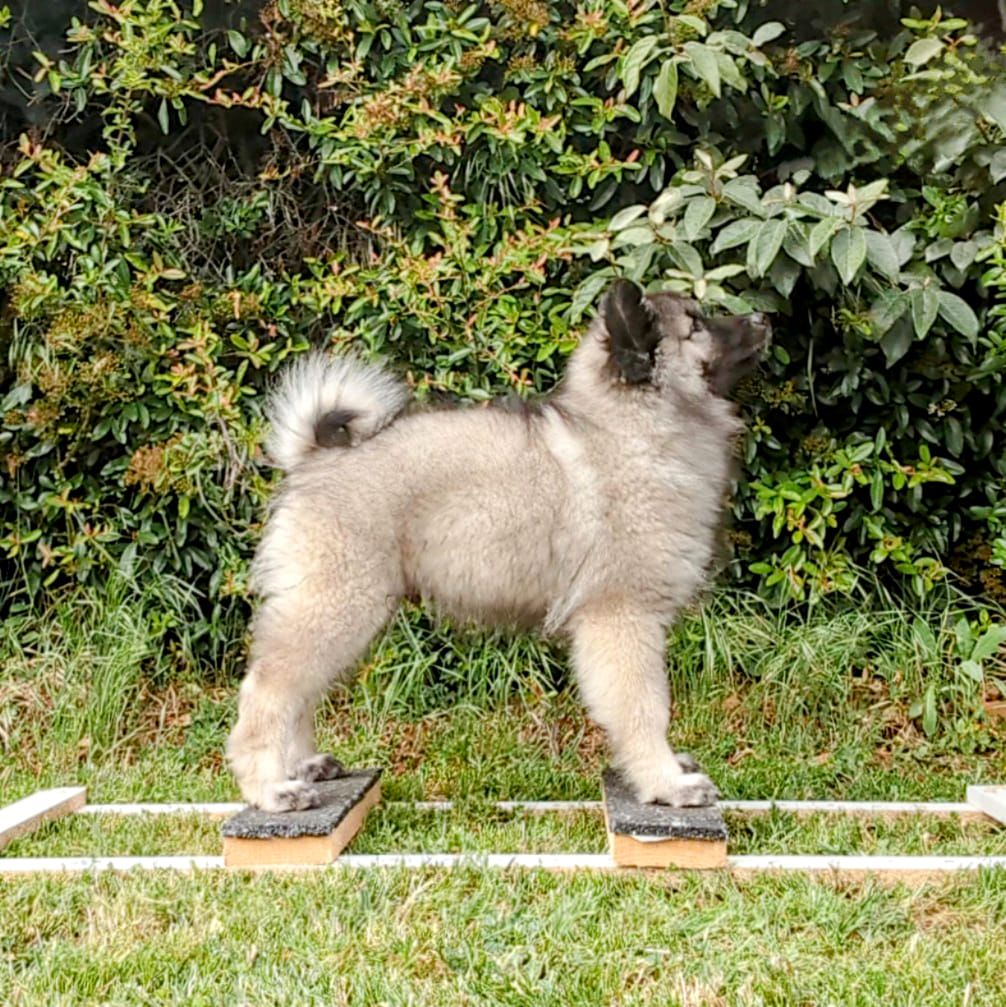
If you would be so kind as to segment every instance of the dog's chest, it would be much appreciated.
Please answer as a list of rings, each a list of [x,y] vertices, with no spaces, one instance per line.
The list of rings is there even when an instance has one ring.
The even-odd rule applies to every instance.
[[[655,457],[625,453],[619,465],[610,468],[605,479],[605,508],[601,523],[610,565],[606,575],[681,602],[701,587],[714,554],[729,485],[732,456],[729,446],[699,439],[687,446],[677,445]]]

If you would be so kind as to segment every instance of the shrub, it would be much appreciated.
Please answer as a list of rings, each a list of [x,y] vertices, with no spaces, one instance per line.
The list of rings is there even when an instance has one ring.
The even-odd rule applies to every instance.
[[[67,578],[90,580],[124,561],[183,576],[204,591],[212,637],[244,595],[243,572],[271,477],[258,456],[260,390],[283,359],[317,341],[393,357],[420,396],[543,392],[554,382],[604,283],[617,273],[692,294],[717,310],[770,309],[778,318],[772,357],[742,392],[752,428],[743,448],[747,472],[735,501],[735,575],[771,592],[803,597],[851,589],[861,567],[888,569],[923,593],[951,564],[991,592],[1005,558],[1002,427],[1004,229],[1006,94],[1001,57],[960,19],[909,17],[884,37],[860,23],[809,34],[734,3],[506,0],[493,4],[287,0],[258,5],[98,0],[68,28],[66,44],[34,53],[12,45],[10,59],[32,59],[34,105],[49,112],[47,127],[24,129],[13,114],[0,193],[0,279],[7,291],[3,325],[0,533],[8,580],[23,578],[34,593]]]

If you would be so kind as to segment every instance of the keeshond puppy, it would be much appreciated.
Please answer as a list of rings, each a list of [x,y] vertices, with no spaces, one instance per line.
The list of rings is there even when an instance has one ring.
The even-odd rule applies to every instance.
[[[289,367],[271,400],[269,454],[287,474],[275,498],[253,566],[253,585],[262,600],[254,619],[248,670],[240,690],[238,721],[228,741],[228,758],[246,801],[270,812],[303,809],[318,803],[314,782],[340,775],[340,763],[315,749],[313,724],[316,705],[333,682],[346,679],[403,598],[423,598],[451,616],[499,625],[533,627],[568,638],[576,680],[589,713],[607,732],[613,760],[641,801],[698,807],[716,801],[717,789],[689,756],[676,755],[668,743],[669,691],[664,662],[667,627],[704,584],[716,549],[741,421],[727,395],[738,378],[755,364],[770,334],[766,316],[706,317],[694,301],[669,293],[646,295],[633,283],[617,279],[604,295],[597,317],[570,358],[563,380],[552,395],[525,410],[471,407],[406,413],[407,389],[382,369],[353,359],[311,355]]]

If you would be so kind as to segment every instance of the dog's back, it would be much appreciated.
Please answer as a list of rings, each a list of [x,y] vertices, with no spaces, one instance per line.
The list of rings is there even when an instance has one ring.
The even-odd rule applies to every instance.
[[[668,616],[697,590],[707,569],[727,478],[732,426],[727,431],[666,399],[612,382],[567,381],[550,400],[520,409],[461,407],[399,415],[379,413],[382,402],[401,403],[387,389],[383,372],[356,364],[351,376],[383,395],[370,410],[363,392],[351,388],[355,409],[301,384],[301,400],[288,394],[286,406],[309,433],[293,439],[296,423],[281,416],[275,423],[300,449],[270,523],[296,529],[297,545],[267,533],[261,553],[304,557],[301,562],[334,564],[342,592],[358,578],[381,578],[386,595],[421,597],[452,616],[493,624],[540,625],[559,632],[578,604],[604,594],[629,595]],[[349,569],[339,558],[349,553],[370,555],[360,569]],[[362,414],[373,431],[364,437],[350,428]],[[314,440],[320,428],[335,443],[329,451]],[[586,343],[578,353],[589,360],[603,348]],[[314,413],[301,401],[313,395]]]

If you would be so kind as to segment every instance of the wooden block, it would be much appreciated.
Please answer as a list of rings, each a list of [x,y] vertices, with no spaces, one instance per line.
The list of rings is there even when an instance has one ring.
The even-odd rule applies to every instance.
[[[1001,823],[1006,824],[1006,785],[968,785],[966,795],[968,803]]]
[[[338,779],[319,782],[316,786],[322,796],[321,806],[303,811],[271,813],[248,807],[222,826],[224,863],[228,867],[256,867],[313,865],[332,863],[360,829],[369,810],[380,798],[380,769],[355,770]]]
[[[674,867],[692,869],[714,869],[727,867],[727,831],[722,815],[717,807],[692,808],[673,808],[663,805],[638,803],[618,773],[608,769],[603,776],[605,816],[611,855],[617,865],[628,867]]]
[[[44,823],[64,816],[82,807],[86,800],[86,789],[82,787],[64,787],[39,791],[0,810],[0,850],[15,839],[33,831]]]

